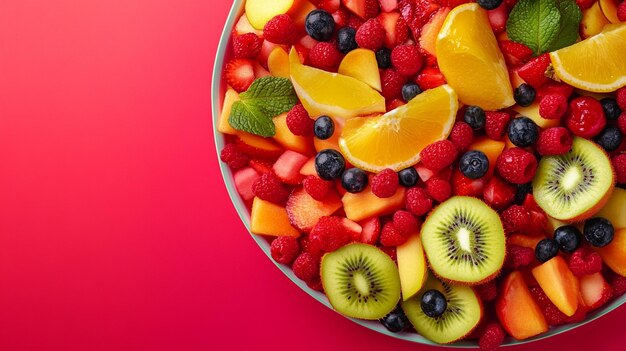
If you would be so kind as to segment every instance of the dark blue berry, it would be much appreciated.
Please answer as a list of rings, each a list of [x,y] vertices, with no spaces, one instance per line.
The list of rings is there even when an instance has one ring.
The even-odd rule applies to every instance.
[[[402,89],[402,94],[403,98],[407,103],[418,95],[422,93],[421,89],[417,84],[413,82],[409,82],[404,85]]]
[[[527,147],[533,145],[537,141],[539,134],[539,129],[537,125],[534,121],[529,118],[525,117],[519,117],[514,119],[509,123],[508,130],[508,134],[509,138],[513,144],[519,147]]]
[[[399,178],[399,182],[401,186],[407,187],[411,187],[417,184],[418,180],[418,174],[415,168],[414,167],[410,167],[400,171],[398,174]]]
[[[318,41],[328,41],[331,37],[334,31],[335,27],[335,23],[334,19],[331,14],[326,11],[322,10],[314,10],[309,13],[306,18],[305,25],[305,29],[307,33],[314,39]]]
[[[623,136],[621,132],[618,127],[611,125],[605,127],[595,139],[598,144],[608,152],[611,152],[617,150],[621,144],[623,139]]]
[[[520,184],[515,187],[517,188],[516,193],[514,199],[515,204],[522,205],[525,200],[528,194],[532,194],[533,189],[532,188],[532,183],[528,183],[524,184]]]
[[[325,140],[331,137],[334,133],[335,127],[334,129],[334,124],[333,120],[329,117],[324,115],[317,118],[314,124],[314,134],[318,139]]]
[[[355,40],[356,30],[350,27],[344,27],[338,31],[338,50],[345,54],[359,47]]]
[[[514,94],[514,98],[517,103],[521,106],[525,107],[531,105],[534,101],[536,96],[536,92],[534,88],[528,84],[524,83],[515,89]]]
[[[605,115],[608,120],[614,120],[618,119],[618,118],[622,112],[615,99],[611,98],[604,98],[600,100],[600,102],[603,108]]]
[[[504,0],[478,0],[477,3],[483,8],[487,10],[491,10],[495,9],[501,5],[503,1]]]
[[[408,320],[402,309],[399,307],[380,320],[384,327],[390,331],[396,333],[404,330],[408,324]]]
[[[596,217],[590,219],[585,222],[583,231],[585,238],[592,246],[597,247],[603,247],[609,244],[613,240],[614,234],[614,228],[611,222],[604,218],[600,217]]]
[[[326,149],[319,152],[316,156],[315,161],[315,165],[316,171],[319,177],[325,180],[331,180],[339,178],[342,174],[345,168],[345,161],[342,155],[338,151],[331,149]]]
[[[553,239],[544,239],[538,242],[535,249],[535,256],[538,261],[542,263],[546,262],[554,257],[558,254],[559,246],[557,242]]]
[[[487,172],[489,168],[489,161],[486,155],[481,151],[474,150],[465,153],[460,160],[459,167],[462,174],[467,177],[473,179],[478,179],[484,176]]]
[[[423,313],[432,318],[435,318],[443,315],[447,308],[447,301],[444,295],[440,291],[433,289],[427,291],[422,295],[421,302],[421,306]]]
[[[483,109],[477,106],[468,106],[464,114],[464,118],[465,122],[469,124],[474,130],[479,130],[484,128],[486,121],[486,117],[485,113]]]
[[[382,48],[376,52],[376,57],[377,63],[379,68],[384,69],[391,67],[391,50],[390,50],[386,48]]]
[[[579,248],[582,240],[582,234],[579,229],[575,227],[570,225],[565,225],[567,226],[562,226],[556,229],[554,233],[554,239],[558,244],[561,250],[566,253],[572,253]]]
[[[342,175],[342,185],[345,190],[351,193],[358,193],[362,191],[367,187],[368,181],[368,177],[366,173],[362,170],[357,168],[351,168],[344,171]]]

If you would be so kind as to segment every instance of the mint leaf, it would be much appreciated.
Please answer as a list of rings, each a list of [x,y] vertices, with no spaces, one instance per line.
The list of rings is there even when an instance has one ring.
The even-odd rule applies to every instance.
[[[554,0],[520,0],[513,9],[510,14],[507,23],[507,34],[511,40],[527,45],[536,55],[546,52],[558,36],[560,31],[561,13]]]
[[[285,78],[271,77],[263,77],[254,81],[247,91],[240,94],[240,101],[234,102],[229,119],[229,124],[235,129],[244,131],[264,137],[270,137],[275,135],[275,128],[272,118],[282,113],[287,112],[299,101],[290,80]]]
[[[573,44],[578,40],[578,31],[580,23],[582,19],[582,12],[574,0],[556,0],[556,5],[561,15],[561,20],[559,33],[548,49],[548,51],[555,51]]]

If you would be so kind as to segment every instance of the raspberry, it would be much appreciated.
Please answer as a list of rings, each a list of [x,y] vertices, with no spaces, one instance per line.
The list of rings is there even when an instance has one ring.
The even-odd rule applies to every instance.
[[[274,173],[266,173],[261,175],[261,177],[254,182],[252,187],[253,191],[253,194],[263,200],[278,204],[284,204],[289,196],[289,192],[287,189]]]
[[[347,244],[351,239],[349,233],[344,228],[342,218],[333,216],[319,218],[320,219],[311,232],[309,238],[311,244],[316,246],[325,252],[332,252]]]
[[[400,45],[395,47],[392,51],[391,58],[393,66],[396,68],[397,72],[404,76],[409,77],[414,75],[419,72],[423,65],[423,58],[420,53],[419,49],[414,45]]]
[[[408,235],[404,234],[397,228],[393,222],[387,222],[383,227],[380,238],[380,243],[384,246],[389,247],[401,245],[408,239]]]
[[[501,213],[502,223],[506,233],[511,234],[519,231],[524,229],[528,224],[531,218],[530,211],[526,207],[519,205],[513,205]]]
[[[465,122],[460,121],[456,122],[452,129],[449,139],[456,147],[459,152],[466,151],[468,147],[472,144],[474,136],[472,128]]]
[[[400,210],[395,212],[392,218],[392,222],[397,230],[404,236],[408,236],[414,233],[418,230],[420,224],[418,220],[411,213],[407,211]]]
[[[356,33],[355,39],[357,43],[360,47],[376,51],[382,48],[386,36],[384,27],[381,25],[380,21],[376,18],[371,18],[364,23],[358,29]]]
[[[538,153],[544,156],[555,155],[560,155],[569,152],[572,146],[573,140],[569,131],[563,127],[553,127],[541,131],[536,145],[536,149]]]
[[[502,343],[504,339],[505,335],[503,330],[499,323],[496,322],[486,325],[479,339],[478,343],[480,350],[485,351],[493,351],[497,349]]]
[[[323,200],[327,196],[331,190],[334,184],[332,181],[327,181],[315,176],[307,176],[303,181],[303,185],[304,189],[310,196],[319,201]]]
[[[311,136],[313,132],[315,120],[311,119],[302,104],[296,104],[288,113],[286,119],[287,126],[290,131],[295,135],[300,136]]]
[[[540,101],[544,97],[548,95],[561,95],[567,99],[573,94],[574,88],[567,84],[561,82],[557,82],[550,79],[544,86],[537,90],[537,101]]]
[[[617,297],[622,296],[625,292],[626,294],[626,277],[623,277],[618,274],[614,274],[610,279],[610,283],[614,290],[614,295]]]
[[[619,184],[626,184],[626,154],[621,154],[614,156],[611,160],[614,170],[615,168],[616,178],[616,182]]]
[[[418,187],[414,187],[407,190],[406,195],[406,209],[414,214],[418,216],[422,216],[431,211],[433,205],[432,200],[427,194],[426,190]]]
[[[587,315],[588,309],[587,307],[582,305],[580,303],[576,311],[572,316],[568,317],[565,319],[565,323],[577,323],[581,322],[586,319]]]
[[[365,0],[364,6],[365,8],[364,18],[367,19],[377,17],[380,12],[380,5],[378,0]]]
[[[508,113],[504,112],[494,112],[490,111],[486,113],[486,118],[485,131],[488,137],[494,140],[501,140],[504,136],[510,117]]]
[[[543,97],[540,102],[539,107],[539,113],[543,118],[548,119],[559,119],[563,117],[567,111],[568,105],[567,98],[560,94],[550,94]]]
[[[517,245],[507,245],[507,256],[504,265],[505,268],[516,269],[529,265],[533,261],[535,257],[534,250],[530,248]]]
[[[393,196],[396,192],[399,185],[399,179],[397,173],[391,169],[385,169],[371,178],[371,190],[373,194],[380,198],[387,198]]]
[[[618,6],[617,15],[618,19],[622,22],[626,22],[626,4],[623,0],[622,3]]]
[[[278,237],[271,242],[270,249],[272,258],[277,262],[283,264],[291,264],[300,254],[300,246],[297,239],[298,238],[286,236],[281,236],[283,237]]]
[[[348,20],[347,26],[357,30],[364,24],[364,21],[362,19],[355,15],[351,15]]]
[[[334,44],[326,42],[320,42],[315,45],[309,52],[309,58],[311,65],[318,68],[327,70],[331,70],[337,67],[341,59],[341,54]]]
[[[264,38],[270,42],[277,44],[287,45],[291,44],[295,41],[298,30],[294,22],[288,14],[282,14],[274,17],[264,25],[263,34]]]
[[[389,247],[383,246],[385,247],[380,247],[379,249],[387,254],[393,261],[397,262],[397,251],[395,246],[391,246]]]
[[[573,252],[571,256],[568,263],[569,267],[573,274],[580,277],[580,276],[593,274],[601,271],[603,263],[600,255],[596,252],[589,249],[590,248],[582,247]]]
[[[603,130],[606,124],[606,119],[602,105],[597,100],[592,97],[586,96],[581,96],[574,99],[570,102],[568,111],[566,115],[565,123],[568,129],[575,135],[585,138],[593,138]]]
[[[256,57],[259,53],[262,45],[263,44],[263,40],[253,33],[248,33],[234,37],[233,41],[233,45],[235,58],[252,58]]]
[[[433,199],[439,202],[443,202],[450,198],[452,190],[450,183],[444,180],[437,177],[431,177],[426,183],[426,190],[429,196]]]
[[[626,112],[622,112],[618,118],[617,123],[619,128],[622,133],[622,134],[626,134]]]
[[[487,302],[495,300],[497,296],[497,286],[495,280],[490,280],[492,281],[475,286],[474,288],[477,293],[483,302]]]
[[[293,273],[300,279],[308,283],[314,283],[315,281],[320,279],[319,275],[320,263],[320,258],[311,254],[307,252],[303,252],[297,257],[292,266]]]
[[[529,182],[534,178],[537,168],[537,160],[533,154],[519,147],[504,150],[497,160],[496,167],[499,174],[506,180],[514,184],[524,184]]]
[[[560,325],[566,322],[567,316],[560,311],[551,301],[540,287],[536,286],[530,287],[531,294],[535,300],[538,304],[543,313],[546,318],[546,322],[551,326],[555,326]]]
[[[423,164],[432,171],[437,172],[450,165],[455,161],[458,153],[454,144],[448,140],[442,140],[429,145],[421,151],[420,156]]]
[[[622,111],[626,111],[626,86],[622,88],[618,89],[616,93],[616,100],[618,105]],[[621,6],[620,4],[620,7],[626,7],[623,2]],[[626,10],[623,10],[623,12],[626,12]]]
[[[323,256],[324,252],[318,247],[311,242],[311,239],[309,235],[302,235],[299,240],[300,245],[301,249],[302,252],[306,252],[316,257],[320,258]]]
[[[235,144],[226,144],[222,150],[220,156],[221,161],[227,163],[228,166],[235,170],[242,168],[247,165],[249,159],[246,155],[242,153],[239,147]]]
[[[406,82],[406,78],[401,75],[393,69],[387,69],[382,71],[381,76],[382,90],[382,94],[387,100],[391,100],[397,98],[401,96],[402,88]]]
[[[307,286],[313,290],[317,291],[324,292],[323,287],[323,285],[320,278],[311,282],[307,282]]]

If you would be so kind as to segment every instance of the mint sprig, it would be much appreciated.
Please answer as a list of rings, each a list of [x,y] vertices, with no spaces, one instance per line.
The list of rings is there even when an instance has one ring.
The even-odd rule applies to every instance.
[[[272,118],[282,113],[287,112],[299,101],[290,80],[285,78],[271,77],[268,76],[255,80],[246,92],[240,93],[240,101],[234,102],[228,122],[235,129],[266,137],[270,137],[275,135],[275,127]]]
[[[518,42],[527,45],[536,55],[557,50],[575,43],[578,37],[578,30],[582,17],[582,13],[574,0],[520,0],[511,11],[507,24],[507,34],[512,41]]]

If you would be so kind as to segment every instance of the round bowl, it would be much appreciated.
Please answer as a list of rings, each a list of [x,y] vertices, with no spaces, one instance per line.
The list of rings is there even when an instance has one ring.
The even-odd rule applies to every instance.
[[[223,101],[226,86],[223,80],[222,74],[224,65],[232,55],[231,34],[238,19],[244,10],[245,0],[234,0],[231,10],[224,26],[216,55],[212,79],[212,109],[213,131],[218,157],[220,151],[224,146],[224,137],[217,129],[216,121],[219,117]],[[503,345],[519,345],[551,337],[573,329],[588,323],[614,310],[626,301],[626,295],[623,295],[602,308],[590,313],[585,321],[578,323],[564,325],[552,328],[547,332],[532,338],[520,341],[510,338],[506,339]],[[368,321],[350,318],[354,322],[373,331],[399,339],[420,344],[460,348],[478,348],[476,342],[462,341],[447,345],[437,344],[413,332],[407,332],[393,333],[389,331],[377,321]],[[255,235],[249,235],[273,263],[296,285],[316,300],[328,308],[332,309],[327,297],[322,293],[311,289],[302,281],[295,276],[289,267],[275,262],[271,257],[269,242],[262,237]],[[220,162],[220,167],[224,182],[233,204],[248,232],[250,231],[250,214],[236,190],[233,181],[233,173],[224,163]]]

